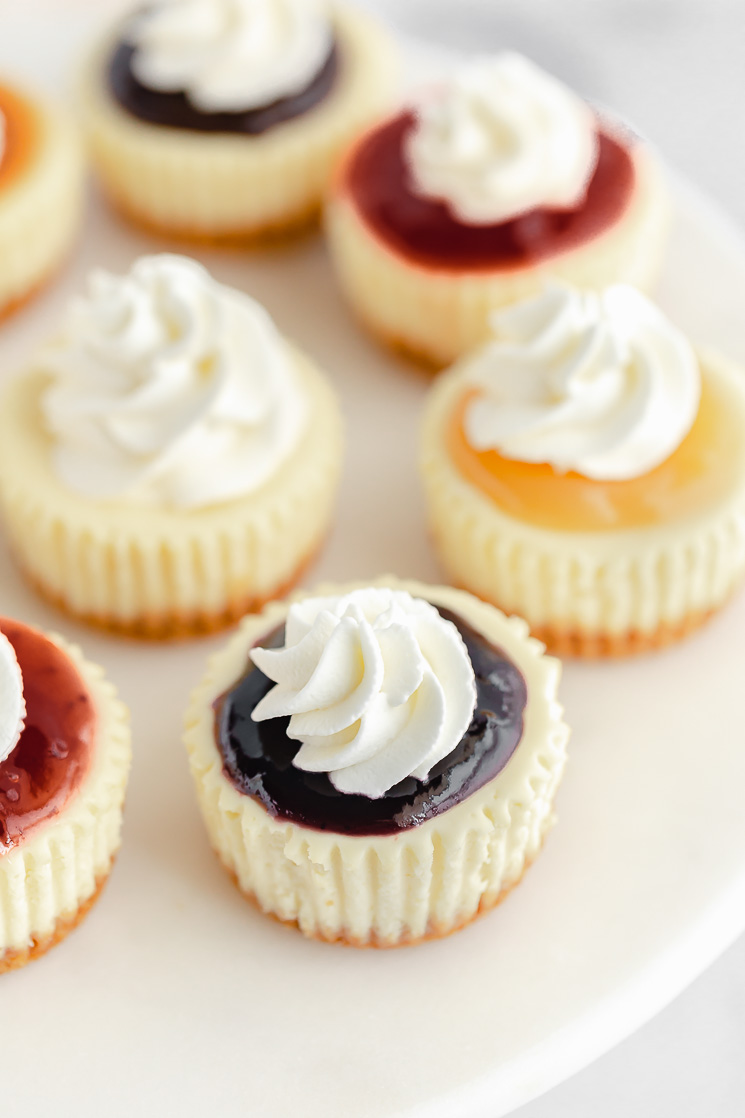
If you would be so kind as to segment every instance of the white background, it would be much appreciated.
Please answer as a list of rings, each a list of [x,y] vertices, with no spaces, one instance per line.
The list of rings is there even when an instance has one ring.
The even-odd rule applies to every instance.
[[[415,0],[378,0],[368,5],[386,13],[402,30],[448,46],[483,50],[507,47],[523,50],[586,95],[617,110],[660,147],[668,161],[722,203],[741,223],[745,223],[745,162],[743,94],[745,90],[745,4],[735,0]],[[745,1062],[742,1057],[745,1028],[745,940],[741,940],[676,1002],[626,1042],[579,1075],[520,1111],[521,1118],[612,1118],[674,1114],[679,1118],[739,1118],[745,1111]],[[16,9],[42,8],[41,0],[0,0],[0,16],[11,25]],[[68,0],[71,13],[104,8],[103,0]],[[6,1026],[12,1027],[12,1009],[0,992],[0,1006]],[[732,300],[742,301],[745,318],[745,292],[732,291]],[[3,25],[0,21],[0,58],[8,64],[2,53]],[[38,35],[45,35],[41,18]]]

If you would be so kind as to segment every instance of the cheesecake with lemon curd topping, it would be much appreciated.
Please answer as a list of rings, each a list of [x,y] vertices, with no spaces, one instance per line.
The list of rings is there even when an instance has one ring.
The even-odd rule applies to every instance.
[[[423,425],[421,461],[434,544],[453,581],[527,619],[533,631],[557,650],[585,655],[632,652],[665,644],[690,630],[726,601],[745,573],[745,394],[740,370],[719,354],[695,351],[683,334],[638,291],[621,284],[597,295],[555,285],[534,299],[493,316],[493,342],[455,366],[432,391]]]

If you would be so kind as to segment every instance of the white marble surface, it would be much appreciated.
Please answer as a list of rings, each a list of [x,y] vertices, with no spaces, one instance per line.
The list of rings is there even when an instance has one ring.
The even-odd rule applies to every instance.
[[[741,144],[745,98],[745,70],[742,63],[745,4],[738,0],[384,0],[369,0],[369,5],[387,14],[402,30],[446,45],[470,49],[516,48],[525,51],[592,98],[617,109],[660,146],[668,160],[720,202],[741,224],[745,224],[745,150]],[[738,1118],[745,1113],[745,1065],[740,1052],[745,1024],[745,938],[741,940],[677,1001],[623,1044],[577,1076],[519,1111],[521,1118],[615,1118],[632,1114],[641,1118],[675,1113],[676,1118]],[[0,0],[0,16],[12,24],[15,9],[27,11],[42,0]],[[89,17],[91,0],[68,0],[72,23]],[[97,15],[108,5],[97,0]]]
[[[458,48],[484,50],[506,47],[521,49],[592,98],[619,110],[661,148],[668,160],[717,200],[741,223],[745,224],[745,146],[741,143],[745,121],[745,4],[740,0],[528,0],[376,0],[375,5],[407,32]],[[741,1118],[745,1111],[745,1062],[742,1058],[742,1040],[745,1029],[745,936],[666,1010],[614,1050],[565,1083],[518,1111],[521,1118],[651,1118],[669,1114],[681,1118]],[[744,299],[745,292],[732,291],[733,302]]]

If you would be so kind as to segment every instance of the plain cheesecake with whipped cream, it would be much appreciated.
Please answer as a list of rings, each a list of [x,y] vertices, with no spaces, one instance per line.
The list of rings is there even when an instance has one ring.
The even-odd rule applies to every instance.
[[[82,919],[97,898],[107,878],[120,844],[123,802],[131,758],[128,713],[100,668],[84,659],[79,649],[55,635],[48,635],[17,620],[0,617],[0,973],[20,967],[58,942]]]
[[[590,656],[633,652],[661,646],[687,633],[725,602],[745,575],[745,378],[741,369],[717,352],[695,350],[683,332],[638,290],[621,284],[593,293],[553,283],[537,296],[491,316],[492,340],[447,372],[433,389],[427,405],[422,436],[421,462],[434,544],[452,581],[528,621],[534,633],[558,651]]]
[[[90,276],[87,292],[72,301],[55,337],[5,390],[0,409],[0,501],[13,551],[24,573],[43,594],[76,616],[112,629],[148,636],[186,635],[223,626],[288,588],[320,547],[331,518],[342,460],[342,421],[335,395],[315,364],[280,335],[265,308],[243,293],[217,283],[200,264],[184,256],[141,257],[124,277],[98,271]]]
[[[79,226],[82,206],[84,167],[82,142],[65,110],[0,80],[0,318],[25,302],[52,278],[70,250]]]
[[[568,733],[557,698],[560,667],[528,633],[527,626],[462,591],[384,577],[371,584],[325,585],[244,619],[230,643],[212,658],[204,679],[193,695],[186,718],[185,741],[200,806],[212,846],[243,892],[265,912],[297,926],[308,936],[362,946],[392,947],[450,933],[498,903],[519,880],[537,854],[554,819],[552,803],[565,764]]]
[[[177,237],[235,241],[289,232],[315,219],[335,160],[356,135],[389,107],[395,82],[396,56],[388,34],[365,13],[323,0],[158,0],[134,11],[108,35],[85,67],[79,99],[89,138],[92,157],[104,187],[115,206],[139,224]]]
[[[470,60],[447,79],[415,96],[408,107],[368,131],[351,149],[335,177],[325,217],[330,247],[340,284],[360,321],[387,343],[440,368],[488,338],[490,311],[535,293],[549,274],[590,289],[624,281],[648,290],[657,277],[668,226],[667,194],[658,164],[649,147],[522,55],[502,53]]]

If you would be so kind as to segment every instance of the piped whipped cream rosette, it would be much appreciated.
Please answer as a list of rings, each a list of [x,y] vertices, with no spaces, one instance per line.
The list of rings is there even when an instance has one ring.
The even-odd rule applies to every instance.
[[[645,145],[605,114],[601,116],[575,92],[520,54],[503,53],[473,58],[436,84],[413,94],[407,107],[358,139],[334,181],[326,221],[332,258],[343,288],[360,320],[384,341],[440,369],[490,338],[490,313],[540,291],[547,275],[594,290],[619,281],[649,290],[657,276],[667,227],[666,190],[655,158]]]
[[[422,463],[435,544],[454,581],[526,618],[540,637],[561,651],[591,656],[631,652],[665,644],[691,630],[727,599],[745,570],[745,451],[745,392],[740,372],[718,354],[696,352],[684,334],[638,291],[620,284],[595,294],[553,284],[536,297],[492,316],[493,340],[454,367],[430,397],[423,434]]]
[[[45,352],[39,363],[52,379],[42,402],[46,423],[55,440],[54,465],[66,485],[90,497],[156,501],[182,508],[198,508],[253,492],[273,476],[300,441],[308,404],[291,358],[266,310],[246,295],[216,283],[201,265],[185,257],[167,255],[141,258],[124,278],[97,271],[90,276],[88,296],[74,300],[57,342]]]
[[[341,419],[337,402],[320,371],[282,336],[263,307],[243,293],[216,282],[202,266],[184,256],[160,255],[140,258],[124,277],[94,272],[85,295],[73,300],[53,342],[42,349],[31,369],[8,388],[0,416],[0,494],[18,559],[41,590],[74,614],[107,626],[148,635],[172,635],[219,627],[289,586],[319,547],[330,518],[341,463]]]
[[[26,707],[24,697],[22,673],[12,645],[5,635],[0,633],[0,764],[10,756],[21,737],[26,716]]]
[[[465,429],[469,442],[478,452],[492,448],[507,458],[550,465],[560,473],[573,470],[593,480],[619,481],[641,476],[664,462],[680,445],[696,419],[701,393],[701,377],[698,360],[690,342],[650,301],[634,288],[620,284],[595,294],[553,284],[535,299],[493,315],[494,340],[469,363],[467,376],[479,391],[466,412]]]
[[[476,699],[473,669],[459,631],[430,604],[403,591],[368,588],[341,598],[309,598],[292,605],[287,616],[284,649],[253,648],[250,659],[277,685],[256,706],[251,717],[258,721],[291,715],[287,735],[303,743],[292,763],[305,771],[328,773],[337,791],[377,798],[409,776],[425,781],[432,767],[455,748],[470,724]]]
[[[266,106],[304,90],[321,69],[334,44],[329,6],[322,0],[164,0],[135,17],[124,35],[136,48],[132,66],[141,84],[160,92],[182,92],[195,107],[205,113],[234,112]]]
[[[395,88],[395,48],[382,28],[364,13],[324,0],[156,0],[120,23],[98,49],[82,80],[80,105],[88,129],[94,163],[113,204],[138,224],[189,240],[249,242],[303,230],[316,220],[330,175],[341,152],[389,103]]]
[[[574,92],[520,54],[506,53],[473,59],[442,86],[417,104],[417,124],[407,138],[406,153],[413,191],[447,202],[456,216],[466,224],[489,225],[507,220],[534,208],[573,209],[582,203],[598,158],[597,118],[591,108]]]
[[[496,903],[519,881],[553,822],[552,801],[563,770],[568,736],[556,698],[559,668],[527,634],[526,625],[457,590],[386,577],[371,584],[327,585],[244,619],[230,642],[214,657],[188,708],[185,739],[200,806],[211,843],[243,892],[267,912],[297,925],[307,935],[359,945],[394,946],[452,932]]]

